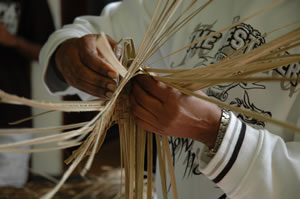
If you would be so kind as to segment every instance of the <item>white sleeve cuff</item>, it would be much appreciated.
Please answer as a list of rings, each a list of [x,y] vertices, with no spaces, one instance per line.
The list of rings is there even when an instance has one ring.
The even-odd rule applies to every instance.
[[[257,149],[257,145],[259,137],[258,131],[240,121],[231,111],[231,118],[228,127],[221,145],[217,152],[211,160],[207,163],[202,163],[201,168],[201,172],[223,189],[224,192],[229,193],[233,191],[245,174]],[[205,159],[205,153],[201,153],[201,159]]]

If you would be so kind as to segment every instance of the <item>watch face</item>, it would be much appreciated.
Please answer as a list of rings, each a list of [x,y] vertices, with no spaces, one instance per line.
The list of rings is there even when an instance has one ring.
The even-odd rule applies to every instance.
[[[21,11],[20,6],[20,2],[18,1],[0,0],[0,22],[4,24],[9,32],[13,34],[16,34],[18,29],[18,23],[19,25]]]

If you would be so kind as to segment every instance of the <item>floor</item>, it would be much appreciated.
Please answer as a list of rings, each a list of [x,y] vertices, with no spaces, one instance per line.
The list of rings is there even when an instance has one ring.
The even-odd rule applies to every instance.
[[[104,144],[100,150],[96,155],[95,160],[91,169],[87,174],[87,176],[102,176],[105,171],[103,166],[107,167],[116,168],[120,168],[120,154],[119,139],[112,139]],[[34,176],[26,185],[23,189],[9,188],[0,188],[0,199],[33,199],[38,198],[44,193],[50,190],[55,185],[47,180],[40,177]],[[79,176],[79,170],[77,169],[61,191],[57,193],[53,199],[68,199],[72,198],[90,187],[93,183],[89,184],[86,180]],[[78,166],[79,169],[83,167],[83,163]],[[93,198],[89,196],[88,197],[79,198],[81,199],[88,198]],[[103,199],[107,198],[101,197]],[[97,180],[96,178],[93,179]]]

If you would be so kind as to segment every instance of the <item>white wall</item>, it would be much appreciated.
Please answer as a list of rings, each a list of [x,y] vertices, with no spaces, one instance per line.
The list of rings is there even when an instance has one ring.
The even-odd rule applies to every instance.
[[[63,166],[62,157],[62,151],[55,151],[53,152],[37,153],[33,154],[32,159],[32,166],[33,170],[43,173],[53,175],[57,175],[61,174]],[[32,63],[32,98],[36,100],[53,101],[60,100],[60,98],[52,96],[49,94],[43,85],[42,78],[43,69],[36,63]],[[62,116],[60,112],[56,112],[49,114],[45,115],[35,118],[33,122],[34,127],[40,127],[57,126],[61,125],[61,120]],[[60,0],[48,0],[49,5],[53,16],[54,17],[54,21],[56,28],[60,28]],[[33,115],[43,112],[43,110],[37,109],[33,109]],[[55,133],[60,133],[58,132],[52,132]]]

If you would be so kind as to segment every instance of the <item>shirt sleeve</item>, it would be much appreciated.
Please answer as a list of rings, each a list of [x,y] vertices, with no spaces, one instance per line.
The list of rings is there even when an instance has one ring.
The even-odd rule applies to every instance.
[[[201,172],[214,182],[226,193],[229,198],[255,198],[256,195],[259,198],[297,198],[300,194],[299,186],[300,178],[300,142],[295,139],[294,141],[286,142],[280,137],[266,130],[257,130],[239,120],[235,115],[231,113],[231,120],[223,141],[218,151],[212,159],[206,164],[202,165]],[[202,153],[202,158],[206,156]]]
[[[43,47],[40,53],[39,60],[41,66],[45,68],[43,78],[46,85],[49,90],[49,92],[57,95],[74,94],[79,92],[77,89],[70,87],[59,79],[56,75],[53,67],[55,62],[51,58],[58,46],[63,42],[69,39],[74,38],[78,38],[88,34],[98,34],[100,29],[104,29],[106,33],[111,35],[112,32],[111,27],[109,22],[110,18],[105,16],[100,17],[92,16],[86,16],[75,19],[74,23],[69,25],[64,26],[62,29],[58,30],[52,34],[49,38],[47,42]]]
[[[55,74],[53,67],[54,62],[51,58],[58,46],[65,41],[72,38],[78,38],[88,34],[98,34],[103,32],[111,36],[113,39],[118,40],[124,37],[133,37],[137,46],[138,46],[142,39],[148,23],[151,17],[151,13],[147,14],[146,15],[144,1],[136,0],[123,0],[125,1],[108,4],[100,16],[85,16],[76,18],[74,23],[64,26],[62,29],[58,30],[51,35],[41,51],[39,58],[40,65],[45,68],[43,78],[49,92],[55,95],[78,94],[83,99],[89,99],[91,96],[75,88],[69,86],[58,78]]]

